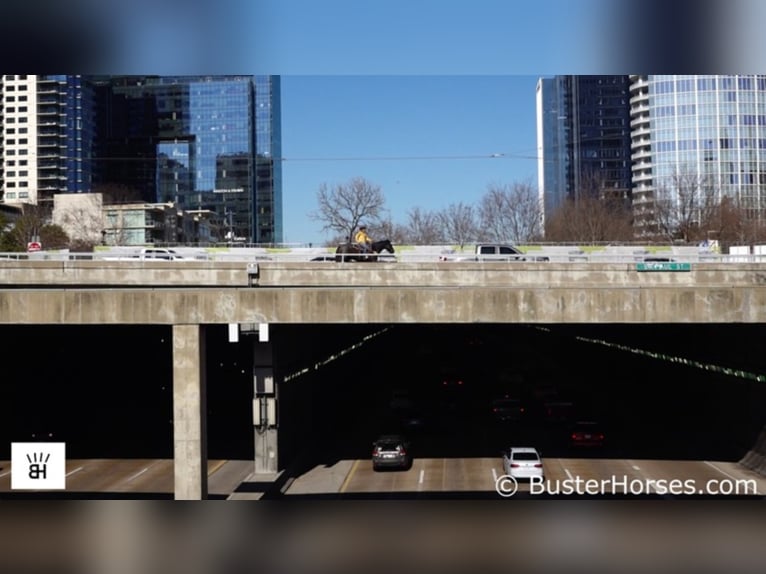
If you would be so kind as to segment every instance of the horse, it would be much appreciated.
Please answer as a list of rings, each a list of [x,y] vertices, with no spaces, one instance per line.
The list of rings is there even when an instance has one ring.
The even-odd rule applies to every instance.
[[[389,238],[382,240],[371,242],[371,252],[364,252],[359,244],[350,242],[339,244],[336,249],[335,262],[349,261],[364,262],[374,262],[378,261],[378,254],[384,251],[393,254],[395,250]]]

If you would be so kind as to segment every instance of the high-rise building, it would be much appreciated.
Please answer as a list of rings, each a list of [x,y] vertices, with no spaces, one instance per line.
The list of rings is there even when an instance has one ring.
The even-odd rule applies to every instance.
[[[279,243],[283,241],[282,208],[280,80],[278,76],[56,76],[4,75],[0,81],[0,139],[0,187],[4,203],[40,203],[60,193],[103,192],[107,201],[123,202],[172,203],[180,210],[212,213],[211,224],[217,240],[247,243]]]
[[[570,125],[564,104],[565,83],[562,76],[553,78],[542,78],[538,80],[536,92],[537,124],[538,191],[541,201],[543,220],[563,204],[569,194],[567,183],[567,174],[570,173],[572,159],[568,150],[569,130]]]
[[[631,171],[629,75],[582,75],[578,76],[559,76],[539,79],[537,86],[537,100],[538,176],[544,214],[550,214],[567,199],[575,201],[582,197],[618,197],[625,201],[626,207],[630,205]]]
[[[149,202],[172,202],[185,210],[208,210],[216,214],[212,224],[220,230],[220,240],[254,243],[282,243],[282,227],[280,82],[277,76],[109,76],[93,79],[98,88],[100,109],[101,156],[105,159],[99,171],[99,181],[103,187],[123,186],[137,199]]]
[[[633,196],[635,220],[640,232],[651,228],[655,212],[655,201],[660,195],[682,202],[683,186],[699,187],[701,195],[710,194],[718,201],[725,197],[733,198],[751,220],[762,221],[766,218],[766,75],[633,75],[631,79],[631,100],[633,163]]]
[[[69,75],[2,75],[0,81],[0,94],[3,100],[0,115],[2,142],[0,149],[2,199],[4,203],[13,204],[52,202],[54,194],[90,191],[93,175],[92,159],[94,140],[94,117],[93,94],[83,76]]]

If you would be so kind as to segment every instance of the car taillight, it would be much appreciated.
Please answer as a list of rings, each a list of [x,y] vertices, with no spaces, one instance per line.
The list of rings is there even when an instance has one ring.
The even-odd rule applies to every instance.
[[[511,463],[511,468],[517,468],[521,466],[517,463]]]
[[[571,437],[573,441],[574,440],[579,440],[580,437],[579,436],[577,433],[572,433]]]
[[[373,450],[373,456],[376,456],[380,454],[380,447],[375,447]]]
[[[403,455],[407,455],[406,450],[405,448],[401,448],[399,449],[398,449],[400,454]]]
[[[533,466],[536,468],[541,468],[542,466],[542,464],[541,463],[537,463]]]
[[[599,434],[598,437],[599,440],[603,440],[605,438],[604,435],[605,434]]]

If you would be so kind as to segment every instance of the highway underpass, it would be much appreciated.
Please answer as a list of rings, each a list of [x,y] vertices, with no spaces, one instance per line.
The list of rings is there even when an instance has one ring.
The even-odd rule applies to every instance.
[[[371,442],[378,433],[400,430],[401,422],[389,407],[393,391],[408,390],[418,401],[429,426],[411,434],[417,464],[468,467],[499,461],[499,449],[523,441],[541,449],[546,460],[621,461],[695,461],[712,469],[704,460],[729,472],[749,449],[766,420],[766,383],[755,379],[766,370],[758,345],[764,338],[761,325],[565,325],[362,325],[275,325],[270,329],[275,349],[275,370],[279,385],[279,464],[290,475],[291,489],[301,489],[320,469],[335,477],[341,467],[356,480],[366,475]],[[118,326],[2,326],[0,330],[9,357],[19,357],[31,345],[44,350],[45,359],[28,363],[15,361],[4,364],[2,415],[7,431],[0,460],[7,460],[10,441],[65,440],[71,460],[173,460],[172,360],[168,327]],[[229,341],[226,327],[207,327],[207,461],[252,461],[255,437],[252,416],[252,341],[243,335],[236,344]],[[551,384],[593,416],[609,422],[610,443],[600,452],[572,453],[553,426],[529,423],[497,428],[484,408],[497,392],[527,393]],[[422,466],[405,473],[377,473],[361,485],[349,479],[345,492],[360,491],[389,497],[390,481],[419,479]],[[464,379],[463,395],[447,396],[439,386],[445,376],[454,374]],[[246,468],[237,462],[225,467],[247,484]],[[431,471],[424,475],[422,485],[435,476]]]

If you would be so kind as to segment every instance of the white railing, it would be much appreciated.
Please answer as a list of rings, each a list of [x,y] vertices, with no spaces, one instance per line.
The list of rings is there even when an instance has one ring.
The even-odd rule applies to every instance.
[[[528,251],[522,257],[523,261],[507,261],[507,257],[499,256],[495,259],[483,255],[478,262],[470,251],[415,249],[401,249],[393,254],[385,253],[377,254],[377,262],[416,263],[438,263],[446,265],[467,262],[477,265],[502,262],[510,265],[533,262],[539,265],[550,263],[631,263],[647,261],[665,261],[697,263],[766,263],[766,252],[718,254],[685,247],[654,251],[637,250],[633,248],[606,248],[602,250],[582,250],[570,247],[546,247]],[[318,264],[331,264],[336,262],[336,255],[333,251],[317,249],[311,252],[290,250],[282,251],[250,250],[223,252],[195,253],[182,252],[181,258],[177,260],[140,258],[137,254],[108,252],[72,253],[63,251],[15,252],[0,252],[0,270],[5,261],[100,261],[110,265],[135,262],[149,265],[163,263],[179,264],[201,262],[302,262]],[[340,264],[358,265],[357,255],[348,254]]]

